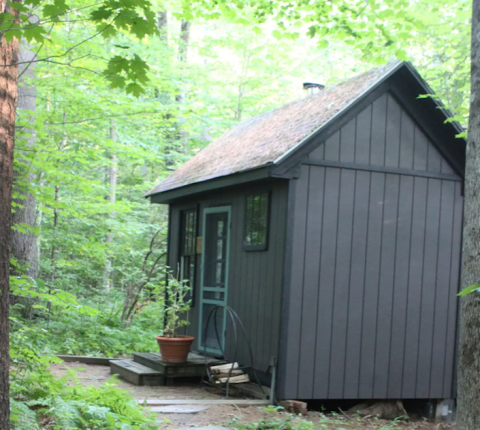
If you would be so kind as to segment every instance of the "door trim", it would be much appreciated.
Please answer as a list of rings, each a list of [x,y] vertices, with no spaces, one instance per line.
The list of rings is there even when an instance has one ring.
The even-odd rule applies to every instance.
[[[225,277],[225,283],[223,304],[226,305],[228,297],[229,262],[230,258],[231,224],[231,206],[220,206],[218,207],[204,208],[202,215],[202,231],[203,239],[201,265],[200,300],[199,331],[199,340],[198,345],[199,351],[205,351],[210,353],[222,355],[222,351],[212,348],[202,346],[203,331],[203,318],[208,316],[203,314],[203,304],[220,304],[220,301],[214,301],[202,298],[204,291],[222,291],[222,289],[217,287],[204,287],[204,280],[205,253],[206,239],[206,218],[208,214],[227,212],[227,229]],[[225,350],[226,315],[226,310],[224,307],[223,312],[223,324],[222,331],[220,335],[220,339],[222,343],[222,349]],[[220,309],[216,312],[222,312]]]

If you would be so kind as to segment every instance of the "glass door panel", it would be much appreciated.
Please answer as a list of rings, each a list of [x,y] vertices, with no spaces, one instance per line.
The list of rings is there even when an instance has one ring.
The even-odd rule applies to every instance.
[[[201,304],[200,345],[202,350],[206,347],[207,351],[219,354],[223,352],[225,337],[225,310],[223,306],[226,305],[228,276],[228,257],[230,226],[230,207],[205,208],[203,219],[203,233],[204,237],[203,244],[202,263]],[[212,311],[216,306],[222,306],[213,314]],[[209,315],[211,315],[206,333],[205,331]]]

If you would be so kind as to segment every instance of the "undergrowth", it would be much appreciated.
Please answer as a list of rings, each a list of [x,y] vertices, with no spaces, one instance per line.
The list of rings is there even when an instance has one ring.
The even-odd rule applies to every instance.
[[[40,288],[24,288],[20,282],[13,286],[16,296],[27,297],[34,301],[32,319],[22,318],[25,309],[21,301],[12,306],[10,340],[11,369],[10,376],[11,416],[12,430],[92,430],[96,429],[115,430],[145,430],[160,427],[155,415],[148,412],[124,391],[116,387],[115,378],[98,387],[83,387],[74,372],[71,368],[65,377],[58,379],[49,370],[49,365],[62,362],[52,354],[72,354],[98,356],[121,356],[136,351],[153,351],[157,349],[155,337],[161,333],[163,318],[162,303],[153,302],[142,308],[130,325],[122,324],[120,316],[123,302],[119,294],[111,294],[107,297],[78,301],[73,295],[60,291],[44,291]]]
[[[48,331],[25,326],[15,332],[11,340],[11,356],[12,360],[11,379],[11,404],[12,428],[16,430],[71,430],[104,429],[141,430],[159,427],[153,414],[148,413],[123,390],[116,387],[114,379],[98,387],[85,387],[80,384],[75,372],[71,368],[65,377],[57,379],[48,369],[51,364],[62,362],[57,358],[39,354],[40,346],[48,341]]]
[[[159,349],[154,337],[161,334],[163,326],[163,303],[157,302],[151,302],[141,309],[129,325],[124,324],[120,319],[123,303],[123,297],[118,294],[109,294],[106,298],[83,300],[78,306],[62,307],[56,306],[49,312],[40,313],[31,321],[22,319],[18,313],[12,312],[17,318],[11,327],[14,334],[21,328],[26,326],[36,329],[32,332],[28,332],[27,336],[37,336],[41,332],[48,335],[47,341],[38,346],[43,354],[52,355],[56,354],[96,356],[101,357],[119,357],[130,355],[134,352],[154,352]]]

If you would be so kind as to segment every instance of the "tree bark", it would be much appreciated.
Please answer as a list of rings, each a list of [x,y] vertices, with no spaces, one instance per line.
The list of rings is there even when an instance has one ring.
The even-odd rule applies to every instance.
[[[34,85],[30,81],[35,78],[35,63],[29,64],[28,62],[34,59],[35,53],[30,50],[27,42],[22,42],[19,54],[19,63],[27,63],[19,66],[19,80],[17,108],[27,110],[34,112],[36,109],[36,90]],[[34,279],[38,277],[38,257],[37,236],[31,232],[23,233],[14,229],[12,241],[12,255],[21,265],[26,266],[26,274]],[[15,180],[19,182],[18,186],[14,185],[16,192],[22,196],[15,202],[23,207],[16,206],[13,215],[13,224],[25,224],[34,227],[36,224],[36,198],[20,183],[26,181],[30,184],[35,181],[35,173],[31,171],[29,172],[16,172]],[[36,130],[27,126],[25,131],[28,133],[26,146],[31,147],[35,146],[36,138]],[[21,157],[21,152],[16,151],[16,157]]]
[[[181,20],[181,24],[180,39],[178,53],[178,61],[182,64],[181,69],[182,75],[184,74],[185,64],[186,66],[189,44],[191,24],[190,21]],[[176,102],[183,103],[185,100],[185,89],[182,83],[180,90],[179,88],[179,93],[176,97]]]
[[[58,184],[55,187],[54,200],[55,204],[53,212],[53,236],[51,252],[51,271],[50,284],[51,282],[49,293],[50,294],[55,283],[56,271],[56,265],[57,235],[59,216],[59,211],[56,205],[59,200],[59,194],[60,188]],[[63,150],[67,144],[67,137],[65,129],[64,129],[63,133],[63,137],[61,143],[59,147],[59,152],[63,151]],[[67,114],[68,113],[64,112],[63,117],[63,124],[64,128],[65,128],[67,118]],[[49,301],[48,306],[49,311],[50,309],[51,303]],[[57,158],[57,169],[60,162]]]
[[[184,78],[187,62],[187,58],[189,45],[191,22],[183,20],[181,22],[180,40],[178,52],[178,60],[181,65],[180,71],[181,75],[179,92],[176,96],[176,102],[181,104],[185,103],[186,93],[184,84],[185,76]],[[180,114],[177,123],[177,130],[178,138],[180,142],[184,153],[187,153],[187,148],[188,136],[184,126],[184,120]]]
[[[5,430],[10,429],[9,380],[9,368],[10,364],[9,349],[9,273],[11,244],[12,200],[13,168],[16,107],[17,99],[18,59],[19,41],[15,38],[8,44],[3,36],[0,42],[0,429]],[[0,0],[0,13],[6,12],[7,0]]]
[[[112,269],[111,252],[111,245],[113,241],[113,233],[110,225],[105,241],[107,246],[107,255],[104,273],[104,285],[107,291],[109,291],[112,285],[111,274]],[[109,175],[109,193],[108,200],[113,206],[116,201],[117,164],[117,156],[113,151],[109,159],[111,160]],[[116,126],[115,122],[112,118],[110,121],[110,139],[115,142],[117,142]],[[113,221],[115,218],[115,213],[112,211],[107,215],[108,221]]]
[[[161,41],[164,46],[168,47],[168,14],[167,10],[162,10],[164,11],[159,12],[157,18],[157,24],[159,31],[159,37]]]
[[[466,157],[463,241],[462,283],[462,289],[480,282],[480,0],[473,0],[471,63],[471,97],[469,123]],[[458,409],[457,430],[480,430],[480,293],[475,292],[461,299],[459,356],[458,361]]]

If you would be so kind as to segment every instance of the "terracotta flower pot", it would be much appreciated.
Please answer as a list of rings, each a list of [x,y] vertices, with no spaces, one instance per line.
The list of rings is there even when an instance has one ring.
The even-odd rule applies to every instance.
[[[159,344],[162,361],[168,363],[183,363],[187,361],[189,352],[192,344],[195,338],[190,336],[180,336],[175,338],[171,338],[162,336],[159,336],[155,338]]]

